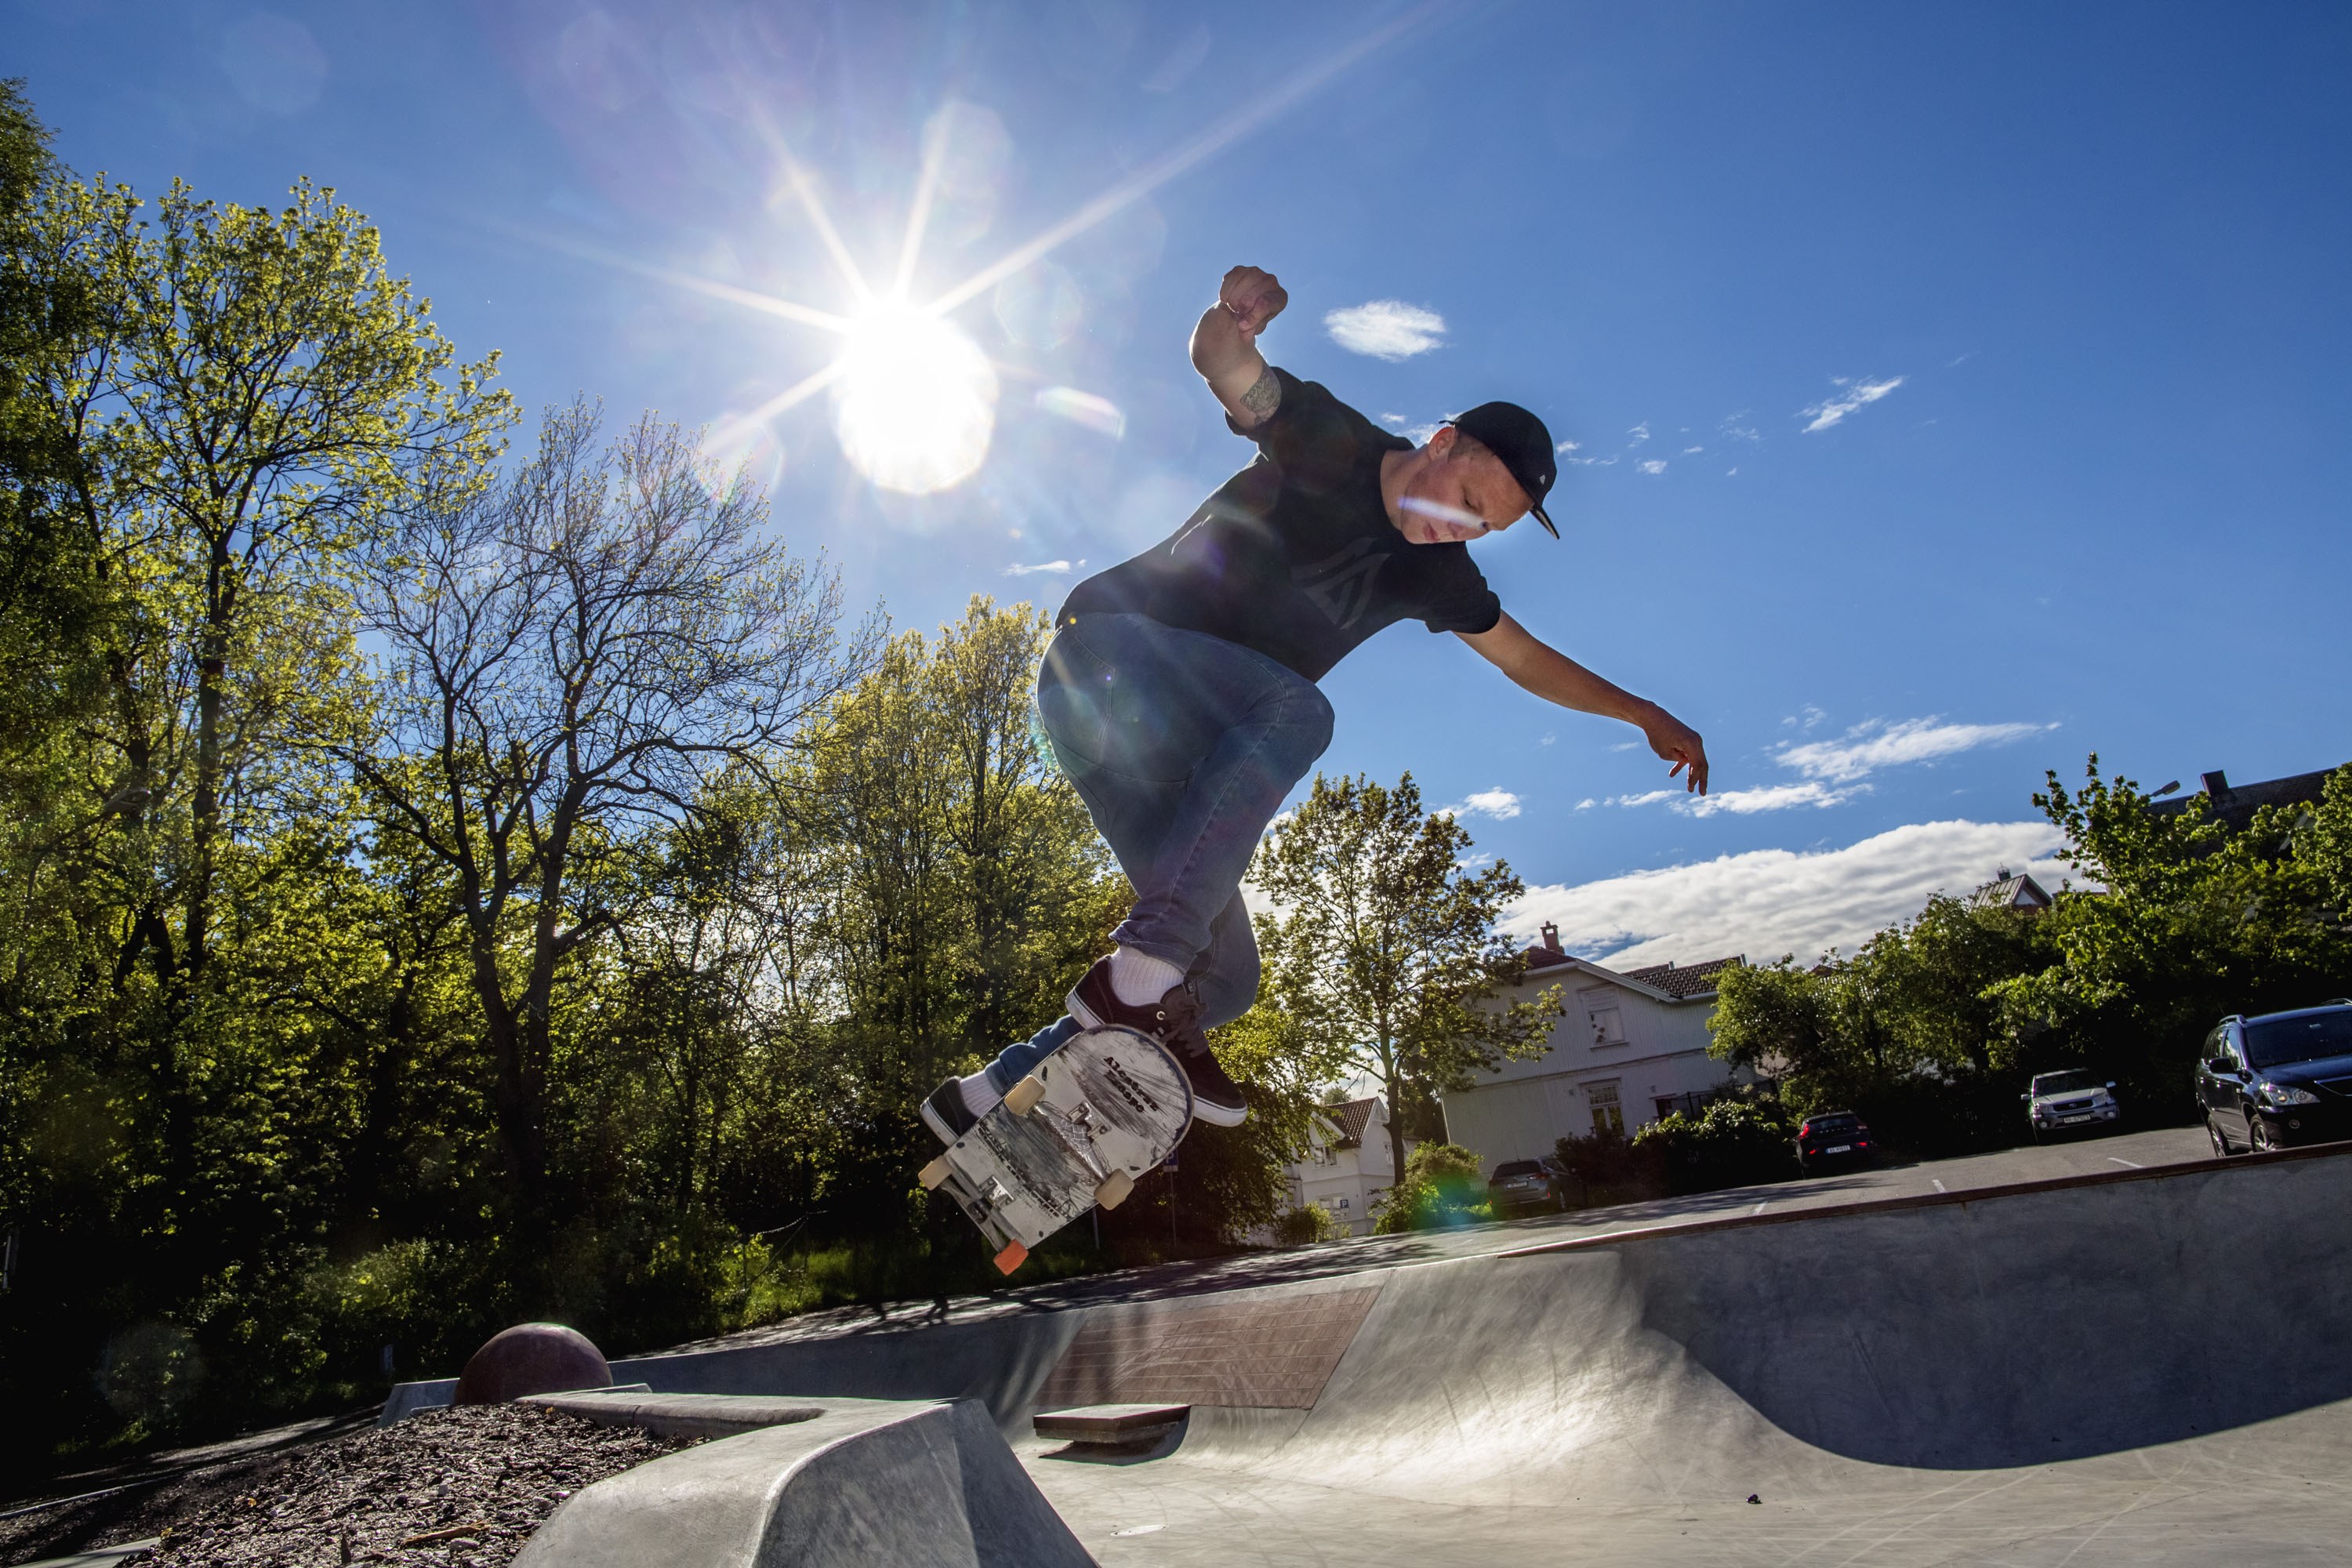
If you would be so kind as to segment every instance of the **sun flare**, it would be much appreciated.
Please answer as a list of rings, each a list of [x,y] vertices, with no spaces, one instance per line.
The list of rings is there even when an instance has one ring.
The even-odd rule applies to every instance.
[[[859,472],[881,488],[911,494],[926,494],[953,487],[977,470],[986,458],[992,439],[998,389],[997,376],[987,356],[970,337],[944,319],[903,305],[876,304],[853,321],[835,387],[835,427],[844,453]]]

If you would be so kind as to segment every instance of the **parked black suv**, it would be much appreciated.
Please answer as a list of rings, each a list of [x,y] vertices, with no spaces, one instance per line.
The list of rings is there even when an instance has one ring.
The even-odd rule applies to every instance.
[[[1852,1111],[1838,1111],[1810,1116],[1800,1127],[1795,1146],[1801,1173],[1810,1175],[1831,1163],[1862,1163],[1875,1160],[1877,1152],[1868,1127]]]
[[[2254,1016],[2226,1017],[2206,1038],[2196,1079],[2208,1130],[2216,1155],[2352,1138],[2352,1004],[2333,1003],[2316,1007]]]

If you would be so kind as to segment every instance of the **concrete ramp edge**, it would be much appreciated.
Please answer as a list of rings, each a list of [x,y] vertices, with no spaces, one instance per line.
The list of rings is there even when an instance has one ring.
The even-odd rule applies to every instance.
[[[659,1563],[693,1568],[855,1568],[884,1563],[943,1568],[1093,1568],[1094,1561],[1021,1468],[982,1404],[967,1400],[941,1403],[827,1400],[822,1415],[677,1452],[587,1488],[561,1507],[515,1559],[516,1568],[642,1568]]]

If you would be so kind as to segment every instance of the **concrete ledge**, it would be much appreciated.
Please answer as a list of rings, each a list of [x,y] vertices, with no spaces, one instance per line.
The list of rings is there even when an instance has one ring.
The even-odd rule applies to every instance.
[[[1182,1404],[1121,1404],[1087,1406],[1036,1414],[1032,1420],[1034,1433],[1043,1439],[1138,1447],[1155,1443],[1186,1421],[1192,1407]]]
[[[649,1563],[699,1568],[867,1568],[873,1564],[921,1564],[928,1568],[1096,1568],[1092,1559],[1019,1466],[982,1405],[971,1400],[945,1404],[827,1399],[820,1416],[722,1439],[656,1459],[583,1489],[562,1505],[515,1558],[515,1568],[641,1568]]]
[[[396,1383],[390,1391],[377,1422],[378,1426],[388,1426],[423,1410],[446,1407],[454,1403],[457,1378]]]
[[[516,1401],[576,1415],[602,1424],[635,1426],[662,1436],[689,1437],[724,1437],[777,1426],[810,1421],[826,1414],[823,1406],[804,1401],[751,1395],[653,1394],[643,1384],[603,1390],[529,1395]]]

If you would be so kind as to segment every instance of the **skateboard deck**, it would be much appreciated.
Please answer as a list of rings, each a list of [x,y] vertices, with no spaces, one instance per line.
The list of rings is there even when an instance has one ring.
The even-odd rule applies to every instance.
[[[1011,1275],[1038,1244],[1097,1205],[1114,1209],[1132,1190],[1137,1179],[1166,1161],[1190,1127],[1193,1107],[1188,1079],[1171,1053],[1155,1040],[1126,1028],[1081,1031],[1054,1053],[919,1173],[924,1187],[947,1191],[994,1247],[999,1270]]]

